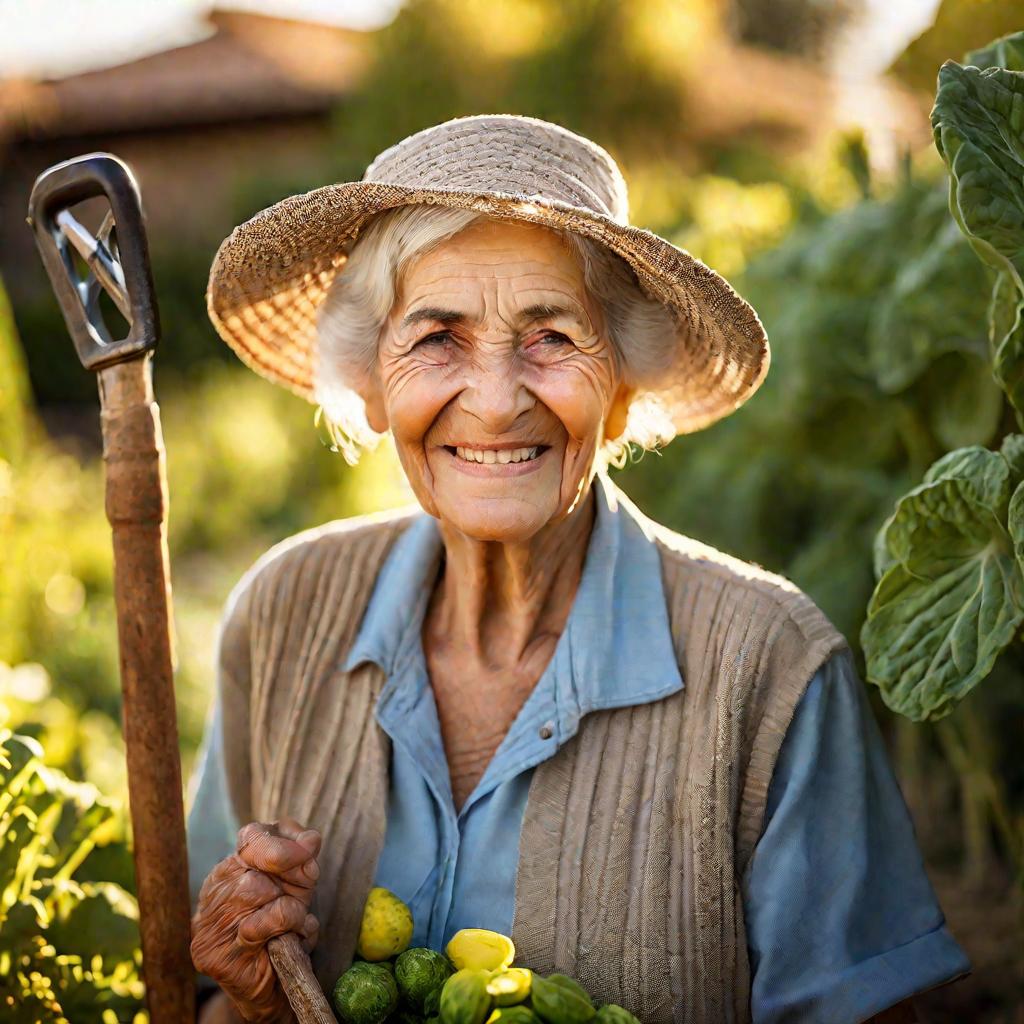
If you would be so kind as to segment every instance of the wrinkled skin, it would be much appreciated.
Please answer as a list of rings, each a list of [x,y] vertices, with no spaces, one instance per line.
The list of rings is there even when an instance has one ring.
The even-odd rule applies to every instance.
[[[294,1020],[267,953],[265,944],[273,937],[291,931],[300,935],[308,952],[316,945],[319,923],[308,910],[319,871],[320,834],[287,817],[274,825],[251,823],[239,830],[236,852],[218,863],[207,877],[200,892],[192,925],[191,955],[196,969],[214,978],[233,1005],[233,1014],[222,998],[206,1008],[201,1020],[274,1022]]]
[[[581,267],[557,234],[542,227],[518,222],[485,220],[474,223],[407,266],[380,342],[375,378],[358,385],[372,427],[392,432],[405,473],[422,507],[440,521],[446,561],[424,624],[424,648],[437,705],[456,807],[463,805],[547,664],[566,622],[579,581],[594,514],[590,491],[597,454],[605,438],[621,435],[631,397],[600,308],[587,291]],[[495,454],[504,449],[538,449],[539,457],[525,462],[480,464],[459,457],[459,447]]]
[[[471,226],[408,266],[378,348],[378,378],[363,385],[371,426],[392,431],[406,476],[423,508],[450,528],[476,540],[512,544],[526,542],[568,515],[589,486],[595,456],[607,430],[614,437],[622,431],[629,396],[597,304],[588,296],[578,262],[553,232],[527,223],[482,221]],[[451,449],[460,444],[477,448],[542,445],[548,449],[533,462],[480,468],[457,458]],[[565,315],[523,318],[522,311],[541,305],[565,307]],[[418,318],[429,310],[464,314],[459,322]]]

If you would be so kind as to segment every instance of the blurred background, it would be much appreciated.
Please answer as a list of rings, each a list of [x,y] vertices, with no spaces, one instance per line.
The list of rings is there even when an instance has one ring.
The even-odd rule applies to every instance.
[[[64,867],[18,865],[21,886],[50,877],[49,945],[31,942],[0,918],[0,959],[10,950],[39,967],[31,1021],[60,1001],[71,1020],[133,1020],[140,998],[127,828],[109,536],[103,509],[96,382],[77,360],[24,219],[31,183],[46,166],[87,151],[111,150],[134,167],[144,198],[164,333],[154,372],[167,441],[181,746],[186,777],[194,764],[212,694],[214,636],[223,600],[242,572],[274,541],[310,525],[411,500],[387,444],[351,469],[324,443],[309,406],[251,374],[216,337],[205,315],[205,279],[217,245],[234,226],[277,199],[333,181],[358,179],[374,154],[415,130],[463,114],[510,111],[555,120],[604,144],[622,165],[631,193],[632,219],[693,252],[731,279],[763,316],[773,347],[772,372],[758,396],[726,422],[630,464],[617,479],[647,513],[672,527],[789,576],[815,598],[855,647],[873,585],[872,539],[894,503],[939,455],[962,444],[988,444],[1006,430],[1006,410],[987,363],[985,272],[949,218],[944,167],[933,149],[928,118],[939,64],[1024,25],[1018,0],[365,0],[137,4],[128,0],[0,0],[0,719],[42,746],[27,746],[42,791],[77,822]],[[974,961],[973,976],[921,998],[923,1021],[1024,1023],[1024,666],[1014,648],[952,717],[934,725],[912,723],[875,704],[952,930]]]

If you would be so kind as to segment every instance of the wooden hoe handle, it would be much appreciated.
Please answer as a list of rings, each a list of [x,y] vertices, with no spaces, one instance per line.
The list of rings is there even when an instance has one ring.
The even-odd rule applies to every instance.
[[[299,937],[292,932],[272,939],[268,944],[268,954],[292,1008],[300,1024],[338,1024],[336,1019],[313,973],[309,958],[302,946]]]
[[[166,488],[165,460],[158,409],[152,392],[151,359],[149,355],[103,368],[98,373],[106,471],[106,511],[113,531],[114,575],[123,698],[123,719],[147,1001],[152,1024],[183,1024],[194,1020],[194,972],[189,955],[190,935],[188,874],[172,664],[169,573],[165,520]]]

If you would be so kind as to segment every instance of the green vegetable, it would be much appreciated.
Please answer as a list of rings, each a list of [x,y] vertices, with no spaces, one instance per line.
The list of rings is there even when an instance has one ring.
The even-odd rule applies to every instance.
[[[540,1024],[540,1019],[528,1008],[521,1005],[516,1006],[500,1007],[493,1012],[487,1020],[487,1024]]]
[[[443,986],[430,991],[424,1001],[424,1013],[429,1017],[434,1016],[438,1016],[440,1012],[440,997],[443,990]]]
[[[497,1007],[509,1006],[521,1003],[528,999],[531,991],[533,972],[526,968],[510,968],[492,973],[488,982],[487,988]]]
[[[382,1024],[398,1007],[398,991],[395,980],[390,969],[382,964],[356,962],[337,980],[332,993],[332,1002],[343,1024]]]
[[[533,979],[531,1003],[534,1011],[546,1024],[584,1024],[595,1017],[595,1010],[589,996],[581,986],[572,979],[562,974],[553,974],[545,978],[535,975]]]
[[[394,961],[388,960],[377,962],[368,961],[357,956],[352,963],[350,969],[367,968],[365,967],[376,968],[382,967],[386,969],[394,976]]]
[[[640,1024],[639,1020],[627,1010],[615,1004],[606,1004],[598,1009],[594,1019],[595,1024]]]
[[[438,992],[453,972],[452,966],[443,954],[427,948],[412,948],[397,956],[394,966],[395,976],[400,996],[406,1004],[418,1013],[424,1013],[429,999],[433,993]]]
[[[487,984],[490,972],[478,969],[464,969],[456,972],[446,981],[441,991],[440,1002],[440,1018],[443,1024],[484,1024],[491,1010],[492,1000],[487,991]]]

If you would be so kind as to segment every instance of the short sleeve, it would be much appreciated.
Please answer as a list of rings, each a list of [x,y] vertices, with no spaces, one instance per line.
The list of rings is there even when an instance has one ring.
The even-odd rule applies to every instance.
[[[222,715],[220,701],[215,698],[207,724],[190,790],[192,795],[187,825],[189,874],[191,900],[193,909],[204,880],[215,865],[235,850],[237,832],[240,826],[235,817],[228,793],[223,760]]]
[[[743,878],[743,895],[752,977],[751,1008],[753,1024],[857,1024],[909,997],[969,972],[971,964],[948,930],[918,849],[911,819],[887,757],[882,738],[848,649],[833,655],[812,680],[787,731],[768,793],[766,825]]]
[[[250,600],[247,579],[243,579],[227,601],[218,632],[216,658],[217,671],[216,690],[194,774],[189,786],[191,798],[187,827],[190,889],[193,908],[203,882],[213,866],[235,849],[237,832],[241,824],[250,820],[249,713],[249,646],[248,612]]]

